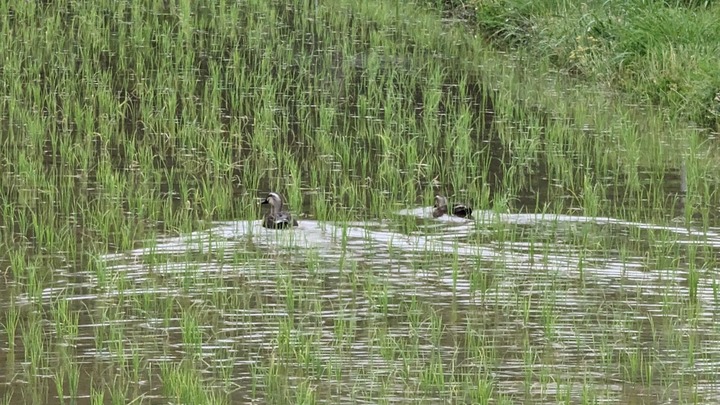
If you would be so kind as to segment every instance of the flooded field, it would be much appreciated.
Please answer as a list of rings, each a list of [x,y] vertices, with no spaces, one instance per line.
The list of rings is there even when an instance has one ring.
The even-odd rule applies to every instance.
[[[720,399],[717,259],[720,246],[715,150],[707,135],[648,107],[624,105],[620,96],[594,91],[556,75],[542,74],[528,61],[493,52],[460,23],[449,24],[416,4],[342,1],[328,3],[253,1],[202,6],[188,2],[20,3],[2,5],[0,54],[10,55],[2,68],[4,97],[0,105],[0,231],[2,271],[0,282],[0,404],[196,404],[277,403],[659,404],[714,403]],[[261,202],[272,190],[281,194],[299,226],[280,230],[263,228]],[[473,218],[431,215],[437,193],[473,206]]]

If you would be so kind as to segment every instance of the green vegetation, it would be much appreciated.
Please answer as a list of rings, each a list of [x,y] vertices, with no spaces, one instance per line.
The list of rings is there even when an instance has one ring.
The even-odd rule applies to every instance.
[[[544,63],[560,72],[609,89],[623,91],[636,103],[658,106],[668,111],[669,119],[693,122],[697,125],[716,131],[720,130],[720,71],[718,67],[718,55],[720,51],[720,3],[701,0],[677,1],[662,0],[594,1],[577,2],[550,0],[529,1],[523,0],[484,0],[461,3],[447,1],[448,10],[470,18],[479,31],[500,48],[522,50],[537,63]]]
[[[679,77],[704,60],[689,58],[691,46],[673,48],[678,66],[656,56],[654,69],[676,80],[677,92],[654,99],[651,76],[636,76],[657,49],[627,22],[644,15],[625,6],[588,4],[584,30],[572,29],[583,18],[564,19],[567,44],[545,54],[553,30],[538,32],[534,18],[552,14],[550,3],[483,2],[475,15],[482,31],[514,52],[496,52],[463,21],[438,18],[437,5],[372,0],[202,2],[179,1],[9,2],[0,3],[0,53],[4,58],[0,80],[0,261],[0,403],[339,403],[442,402],[473,403],[712,403],[720,335],[716,325],[719,284],[716,279],[718,182],[716,151],[703,130],[688,126],[688,119],[707,127],[695,102],[712,107],[684,90],[707,92],[712,82]],[[272,189],[283,194],[300,221],[299,229],[277,232],[259,228],[259,198]],[[474,204],[476,221],[422,217],[436,193]],[[698,4],[696,9],[669,5],[656,13],[696,12],[695,19],[716,9]],[[601,56],[618,42],[627,47],[623,62]],[[682,167],[687,174],[687,196],[679,195]],[[568,4],[563,9],[580,14],[585,8]]]

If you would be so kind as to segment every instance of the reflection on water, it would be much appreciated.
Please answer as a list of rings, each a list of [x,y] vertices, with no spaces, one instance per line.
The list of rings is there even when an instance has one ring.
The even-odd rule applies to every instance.
[[[666,380],[696,379],[705,403],[719,399],[714,387],[720,349],[715,323],[717,287],[713,276],[701,277],[696,287],[688,282],[689,261],[665,263],[649,254],[655,249],[682,249],[700,245],[715,250],[720,244],[718,232],[628,222],[615,219],[533,214],[502,214],[478,211],[474,220],[446,217],[431,219],[429,207],[400,211],[400,215],[418,217],[418,228],[406,233],[392,231],[391,221],[338,224],[304,220],[297,229],[282,231],[264,229],[258,221],[218,222],[205,231],[150,241],[147,247],[99,258],[93,269],[73,274],[58,272],[54,284],[38,297],[15,297],[18,303],[38,298],[48,306],[69,291],[83,314],[74,348],[83,367],[122,363],[136,357],[154,367],[176,363],[196,351],[212,386],[222,388],[224,383],[209,377],[224,373],[236,387],[277,388],[278,372],[287,389],[301,389],[310,377],[319,402],[405,402],[408,390],[432,402],[445,398],[460,387],[487,384],[506,397],[533,403],[581,402],[590,387],[598,401],[652,403],[660,398],[674,403],[686,394],[682,384],[668,384],[648,374],[649,383],[632,379],[650,370],[632,372],[616,367],[640,356]],[[683,336],[657,334],[657,330],[689,330],[702,338],[683,351],[671,340]],[[694,296],[699,305],[692,324],[686,324],[673,308]],[[193,343],[181,309],[195,314],[200,341]],[[100,344],[92,337],[107,329],[109,343],[118,327],[123,344]],[[233,401],[247,402],[263,395],[241,388],[233,393]],[[163,397],[152,384],[134,387],[149,397]],[[122,311],[123,321],[105,321],[105,312]],[[596,238],[598,250],[589,250],[588,238]],[[271,368],[280,361],[284,372]],[[687,362],[696,355],[696,365]]]

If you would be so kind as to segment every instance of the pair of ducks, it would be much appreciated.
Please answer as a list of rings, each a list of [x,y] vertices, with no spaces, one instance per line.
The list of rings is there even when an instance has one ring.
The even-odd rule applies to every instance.
[[[278,193],[270,192],[266,198],[260,203],[270,205],[270,210],[263,218],[262,226],[266,228],[277,229],[283,229],[298,226],[298,222],[293,218],[289,212],[283,210],[282,198]],[[436,195],[432,214],[435,219],[448,213],[448,201],[446,197],[440,195]],[[450,213],[455,216],[465,218],[471,218],[472,208],[463,204],[454,204]]]

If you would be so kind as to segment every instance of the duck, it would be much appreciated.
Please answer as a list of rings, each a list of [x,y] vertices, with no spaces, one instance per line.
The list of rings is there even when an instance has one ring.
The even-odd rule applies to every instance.
[[[440,195],[436,195],[432,214],[434,218],[436,218],[448,213],[448,201],[446,197]],[[472,210],[469,206],[462,204],[453,204],[451,215],[463,218],[471,218]]]
[[[283,205],[281,196],[277,193],[271,191],[266,198],[261,203],[262,205],[269,204],[270,206],[270,211],[266,213],[263,219],[262,224],[263,227],[273,229],[284,229],[298,226],[298,222],[293,218],[289,212],[283,210]]]

